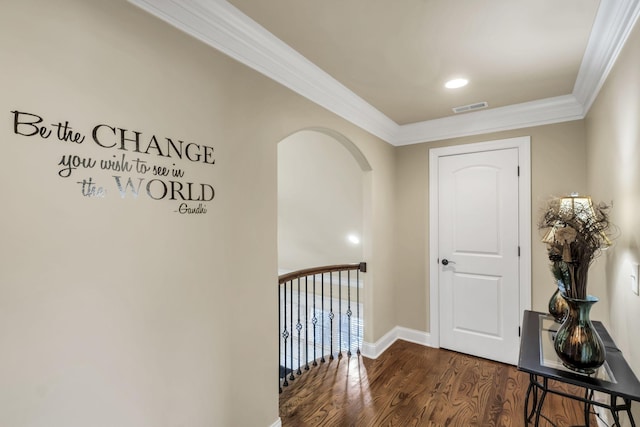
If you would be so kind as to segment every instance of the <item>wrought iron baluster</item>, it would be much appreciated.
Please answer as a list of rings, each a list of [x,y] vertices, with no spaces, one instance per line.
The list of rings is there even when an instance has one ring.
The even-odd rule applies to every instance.
[[[291,332],[290,351],[290,362],[291,362],[290,366],[291,372],[289,377],[290,381],[295,379],[294,372],[294,364],[293,359],[294,355],[293,330],[294,332],[293,323],[293,279],[290,282],[290,328]]]
[[[287,341],[290,335],[289,331],[287,329],[287,291],[286,286],[287,282],[284,282],[283,291],[282,293],[284,298],[283,305],[283,321],[284,329],[282,333],[282,337],[284,340],[283,347],[284,353],[282,370],[283,368],[283,376],[284,380],[283,382],[283,386],[288,386],[289,384],[287,380]]]
[[[302,375],[301,366],[301,335],[302,325],[300,321],[300,310],[301,306],[300,287],[300,279],[298,276],[297,283],[297,291],[298,296],[297,301],[297,320],[296,329],[298,333],[298,368],[296,372],[298,375]]]
[[[333,320],[334,316],[333,309],[333,289],[332,272],[330,272],[329,275],[330,297],[330,310],[329,314],[330,324],[330,354],[329,359],[332,360],[334,359],[333,350]]]
[[[316,330],[317,321],[316,306],[316,276],[314,273],[313,280],[313,316],[312,320],[313,328],[313,366],[318,366],[317,361],[316,350],[317,346],[316,341],[317,337]]]
[[[308,275],[305,278],[305,305],[304,310],[305,328],[305,370],[310,370],[308,362],[309,354],[308,322],[308,317],[309,319],[308,312]]]

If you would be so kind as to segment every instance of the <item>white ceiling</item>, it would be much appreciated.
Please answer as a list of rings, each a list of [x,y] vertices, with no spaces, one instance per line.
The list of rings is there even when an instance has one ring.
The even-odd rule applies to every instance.
[[[142,8],[394,145],[400,145],[537,125],[580,119],[586,114],[640,12],[640,0],[528,0],[521,2],[506,0],[361,0],[312,2],[307,0],[129,0]],[[481,101],[489,102],[489,109],[455,115],[450,108]],[[443,88],[445,80],[458,76],[469,78],[469,86],[454,91]]]
[[[522,1],[496,0],[348,0],[325,0],[321,1],[297,0],[228,0],[233,5],[400,125],[445,117],[452,114],[452,107],[487,101],[492,108],[571,93],[594,21],[599,0],[528,0],[525,8]],[[467,87],[455,91],[444,89],[444,81],[456,76],[465,76],[472,81]]]

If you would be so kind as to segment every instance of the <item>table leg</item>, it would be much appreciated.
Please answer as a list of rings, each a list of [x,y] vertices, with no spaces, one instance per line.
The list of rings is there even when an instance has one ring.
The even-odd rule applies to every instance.
[[[593,390],[585,389],[584,415],[585,419],[585,427],[589,427],[590,425],[590,414],[591,404],[590,402],[593,398],[594,393]]]
[[[548,380],[545,376],[545,378],[543,378],[543,384],[542,391],[539,402],[536,409],[536,417],[534,427],[538,427],[545,398],[547,393],[548,387]]]
[[[610,410],[614,419],[614,426],[618,427],[622,426],[619,414],[621,410],[624,410],[627,414],[631,427],[637,427],[631,411],[631,400],[626,398],[622,398],[624,405],[620,407],[617,406],[617,400],[618,396],[610,395]]]
[[[636,427],[635,421],[631,410],[631,400],[626,398],[624,400],[627,409],[626,412],[627,412],[631,427]]]
[[[525,425],[528,425],[531,421],[535,412],[538,402],[538,389],[536,385],[536,377],[532,374],[530,374],[530,383],[527,390],[525,398],[524,411],[524,417]],[[529,410],[529,400],[532,394],[533,391],[533,400],[530,412]]]
[[[614,420],[614,426],[621,427],[620,419],[619,417],[618,410],[614,407],[612,405],[612,409],[611,412],[613,416]]]
[[[614,426],[620,427],[622,426],[619,414],[623,410],[627,413],[630,423],[631,427],[635,427],[636,426],[631,409],[631,400],[626,398],[621,398],[625,404],[618,407],[617,402],[618,396],[614,395],[610,395],[610,410],[614,419]]]

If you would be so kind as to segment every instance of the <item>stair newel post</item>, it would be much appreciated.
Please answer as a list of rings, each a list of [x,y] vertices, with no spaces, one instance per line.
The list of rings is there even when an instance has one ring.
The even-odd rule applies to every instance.
[[[359,293],[360,285],[360,272],[366,273],[367,269],[367,265],[366,262],[360,262],[357,271],[357,308],[358,330],[358,345],[357,354],[360,355],[361,351],[360,347],[363,337],[362,338],[363,321],[360,315],[360,297]]]

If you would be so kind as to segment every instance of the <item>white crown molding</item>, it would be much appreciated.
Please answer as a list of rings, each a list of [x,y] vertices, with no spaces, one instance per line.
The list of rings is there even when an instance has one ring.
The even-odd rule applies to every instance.
[[[401,127],[394,141],[394,145],[398,146],[487,133],[581,119],[584,115],[582,106],[572,94],[558,97],[550,98],[486,110],[469,113],[400,126]]]
[[[590,38],[574,88],[573,94],[410,124],[400,126],[244,14],[225,0],[128,0],[133,4],[283,85],[348,121],[393,145],[404,145],[575,120],[584,118],[605,80],[640,13],[640,0],[601,1]]]
[[[387,141],[391,141],[399,126],[385,115],[376,109],[336,80],[226,1],[222,0],[128,0],[132,3],[155,16],[283,85],[350,122]]]
[[[640,0],[608,1],[601,1],[577,78],[573,91],[576,98],[583,106],[585,115],[589,111],[617,58],[640,14]]]

